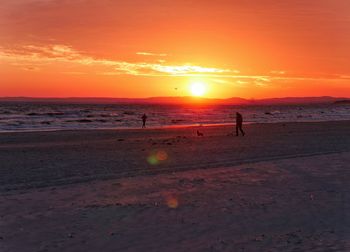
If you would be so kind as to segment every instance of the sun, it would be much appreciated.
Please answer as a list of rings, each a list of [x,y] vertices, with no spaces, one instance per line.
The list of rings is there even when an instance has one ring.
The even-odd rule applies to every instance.
[[[195,96],[203,96],[206,92],[206,87],[205,83],[201,82],[194,82],[190,84],[190,90],[192,95]]]

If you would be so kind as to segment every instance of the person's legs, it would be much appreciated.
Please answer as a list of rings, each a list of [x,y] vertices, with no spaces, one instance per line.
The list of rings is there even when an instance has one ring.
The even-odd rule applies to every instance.
[[[236,127],[236,136],[240,135],[239,134],[239,130],[244,137],[245,133],[243,130],[242,125],[243,124],[237,124]]]
[[[239,128],[243,136],[245,135],[245,133],[242,128],[242,126],[241,124]]]

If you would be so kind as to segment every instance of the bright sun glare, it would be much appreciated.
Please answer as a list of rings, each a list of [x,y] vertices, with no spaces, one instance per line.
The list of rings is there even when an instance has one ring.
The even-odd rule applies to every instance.
[[[191,83],[190,88],[190,90],[193,96],[203,96],[206,92],[206,85],[204,83],[200,82],[193,82],[195,83]]]

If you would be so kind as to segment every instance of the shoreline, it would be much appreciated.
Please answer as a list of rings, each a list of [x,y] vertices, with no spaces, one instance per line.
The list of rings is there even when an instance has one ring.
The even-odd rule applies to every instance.
[[[237,124],[233,123],[211,123],[207,124],[191,124],[175,125],[153,126],[144,128],[138,127],[131,127],[109,128],[94,128],[72,129],[42,129],[18,130],[0,131],[0,134],[4,134],[11,133],[9,134],[18,133],[32,133],[63,132],[70,132],[93,131],[136,131],[157,130],[180,129],[188,129],[201,127],[205,128],[210,127],[233,127]],[[290,124],[308,124],[327,123],[350,122],[350,120],[345,119],[343,120],[332,120],[298,121],[276,122],[245,122],[244,125],[267,125]]]

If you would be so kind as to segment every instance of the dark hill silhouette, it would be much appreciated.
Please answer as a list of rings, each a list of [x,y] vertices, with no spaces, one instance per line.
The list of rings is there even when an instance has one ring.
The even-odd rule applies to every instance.
[[[339,100],[334,102],[334,104],[341,105],[350,105],[350,99],[346,99],[344,100]]]
[[[140,98],[114,98],[92,97],[87,98],[81,97],[59,98],[45,98],[23,97],[4,97],[0,98],[0,102],[19,102],[42,103],[59,103],[82,104],[112,104],[116,103],[129,104],[205,104],[228,105],[253,105],[294,104],[311,104],[332,103],[330,104],[348,103],[350,99],[346,98],[339,98],[325,96],[323,97],[288,97],[280,98],[258,99],[247,99],[236,97],[225,99],[216,99],[197,97],[192,97],[189,96],[185,97],[162,97]]]

